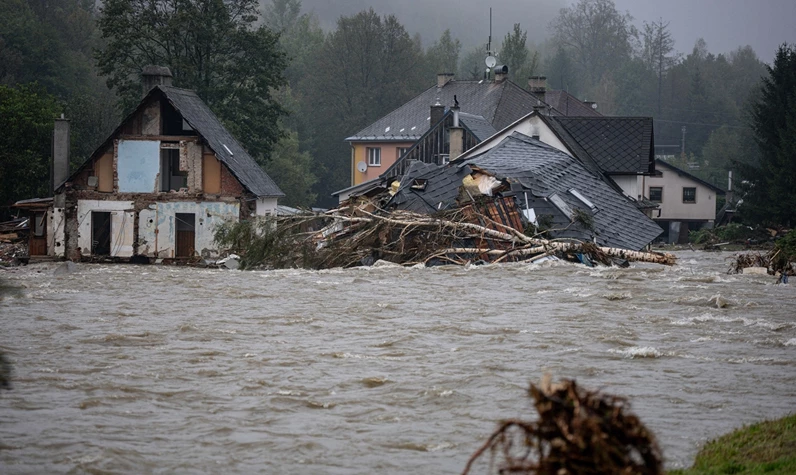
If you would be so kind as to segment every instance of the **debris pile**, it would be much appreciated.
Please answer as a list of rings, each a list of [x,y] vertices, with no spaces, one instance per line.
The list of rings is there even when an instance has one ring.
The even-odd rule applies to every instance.
[[[425,266],[487,262],[533,261],[551,256],[585,263],[620,264],[630,260],[670,265],[675,264],[675,257],[670,254],[605,247],[571,238],[549,239],[546,232],[526,233],[512,198],[491,198],[487,200],[476,200],[467,205],[433,214],[420,213],[404,210],[385,211],[372,201],[364,200],[317,215],[306,217],[277,218],[276,226],[273,221],[254,230],[251,223],[233,224],[217,233],[216,240],[230,252],[241,255],[241,268],[269,268],[292,267],[315,268],[350,267],[372,264],[381,260],[407,266],[421,265]],[[303,219],[325,224],[319,231],[304,232]]]
[[[652,433],[630,412],[625,399],[582,389],[572,379],[553,384],[547,375],[538,387],[531,384],[529,393],[540,418],[534,422],[515,419],[503,421],[482,447],[475,452],[466,465],[463,474],[469,474],[481,457],[488,452],[491,456],[488,465],[489,473],[547,474],[552,475],[581,474],[664,474],[661,452]]]
[[[773,249],[765,253],[759,252],[745,253],[737,254],[731,263],[727,273],[732,274],[744,273],[744,269],[753,268],[764,268],[769,275],[778,275],[781,281],[787,282],[787,277],[796,275],[796,230],[792,230],[776,241]]]

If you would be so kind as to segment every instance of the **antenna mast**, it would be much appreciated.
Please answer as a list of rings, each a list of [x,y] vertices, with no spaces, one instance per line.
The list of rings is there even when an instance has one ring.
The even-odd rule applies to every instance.
[[[485,59],[486,69],[484,73],[484,80],[487,80],[489,78],[489,74],[491,70],[496,64],[496,59],[493,54],[492,49],[491,43],[492,33],[492,9],[490,6],[489,21],[489,33],[488,42],[486,46],[486,50],[487,56]]]

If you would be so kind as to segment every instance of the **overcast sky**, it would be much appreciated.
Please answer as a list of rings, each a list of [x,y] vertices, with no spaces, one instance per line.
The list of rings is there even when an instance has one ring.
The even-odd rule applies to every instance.
[[[796,0],[614,0],[618,10],[627,11],[636,19],[637,26],[641,26],[642,20],[650,22],[662,18],[670,23],[669,27],[676,41],[675,46],[678,51],[688,54],[699,37],[704,38],[708,46],[708,50],[714,53],[723,53],[731,51],[739,46],[750,45],[766,63],[772,61],[777,47],[784,42],[792,44],[796,43]]]
[[[427,47],[447,28],[464,44],[465,51],[476,45],[486,43],[489,32],[489,7],[493,8],[493,45],[498,47],[513,24],[519,22],[524,30],[528,30],[528,40],[538,43],[551,35],[547,25],[556,15],[561,7],[574,4],[573,0],[354,0],[302,0],[304,9],[318,14],[325,29],[333,29],[337,18],[354,14],[370,7],[380,14],[395,14],[411,34],[420,33]],[[669,22],[677,51],[689,53],[698,38],[703,37],[712,53],[726,53],[749,44],[766,63],[772,60],[777,47],[783,42],[796,43],[796,0],[614,0],[619,11],[628,12],[633,16],[637,27],[641,27],[643,21],[651,22],[660,18]]]

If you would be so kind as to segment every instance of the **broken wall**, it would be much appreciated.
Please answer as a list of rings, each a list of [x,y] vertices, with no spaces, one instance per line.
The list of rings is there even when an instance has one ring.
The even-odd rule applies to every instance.
[[[130,201],[90,200],[78,200],[77,207],[77,244],[83,256],[92,256],[92,218],[91,213],[95,211],[102,212],[111,212],[110,256],[117,257],[131,257],[133,253],[134,233],[134,203]]]
[[[205,257],[213,257],[217,255],[217,251],[213,238],[216,226],[227,221],[239,221],[240,204],[236,202],[160,202],[151,204],[148,208],[140,210],[138,232],[139,236],[137,254],[157,258],[171,258],[175,256],[176,248],[176,213],[186,213],[195,215],[195,246],[196,252]]]

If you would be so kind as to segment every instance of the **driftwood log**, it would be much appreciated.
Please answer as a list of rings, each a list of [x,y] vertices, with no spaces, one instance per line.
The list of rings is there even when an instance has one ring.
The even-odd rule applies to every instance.
[[[411,232],[422,230],[434,230],[437,236],[448,237],[438,244],[454,244],[468,238],[476,238],[480,241],[489,243],[490,247],[439,247],[422,259],[411,259],[407,262],[398,262],[404,264],[428,263],[433,259],[443,258],[450,262],[465,263],[475,256],[495,262],[506,260],[528,260],[541,256],[583,253],[588,254],[597,262],[610,263],[611,258],[635,262],[647,262],[673,266],[677,262],[674,255],[667,253],[633,251],[619,248],[599,247],[592,243],[570,239],[562,240],[543,239],[537,236],[529,236],[513,228],[487,219],[494,228],[456,219],[448,219],[404,211],[393,212],[385,215],[361,210],[354,216],[341,214],[336,210],[327,216],[334,219],[336,225],[351,234],[351,228],[365,230],[370,229],[374,225],[382,224],[400,230],[399,237],[404,238]],[[329,234],[323,234],[321,241],[329,237]],[[454,214],[452,218],[462,217]]]

